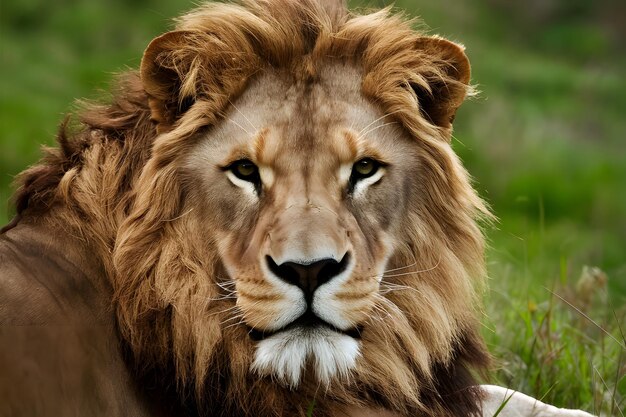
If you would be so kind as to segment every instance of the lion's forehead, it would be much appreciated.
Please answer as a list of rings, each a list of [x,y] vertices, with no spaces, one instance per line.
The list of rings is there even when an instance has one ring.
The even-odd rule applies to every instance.
[[[308,83],[297,81],[278,70],[269,70],[251,80],[249,86],[240,97],[233,101],[222,124],[218,127],[215,136],[227,146],[236,147],[246,150],[261,164],[292,166],[295,159],[312,162],[311,153],[315,152],[317,164],[323,162],[322,155],[326,155],[334,162],[352,162],[356,152],[355,146],[361,145],[359,134],[367,130],[368,125],[383,115],[378,109],[363,96],[360,86],[363,77],[357,67],[335,64],[330,64],[320,71],[319,77]]]

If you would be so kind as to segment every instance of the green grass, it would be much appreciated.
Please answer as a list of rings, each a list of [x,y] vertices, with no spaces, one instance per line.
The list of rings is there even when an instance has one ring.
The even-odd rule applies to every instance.
[[[609,296],[606,285],[601,282],[593,282],[581,290],[579,284],[583,268],[569,256],[572,252],[564,248],[560,257],[546,258],[540,247],[543,241],[538,230],[531,230],[527,236],[509,236],[514,252],[503,251],[493,248],[489,251],[490,291],[486,298],[485,336],[490,348],[497,360],[496,378],[501,384],[521,391],[550,403],[569,408],[583,408],[592,412],[612,416],[624,409],[626,388],[626,340],[625,336],[626,310]],[[557,239],[564,232],[556,230]]]
[[[473,65],[473,80],[482,91],[479,97],[464,105],[457,116],[454,146],[475,178],[477,187],[501,221],[489,231],[488,258],[491,290],[485,297],[485,336],[500,365],[494,376],[503,384],[563,407],[580,407],[598,413],[620,416],[626,404],[626,365],[624,332],[626,309],[626,155],[622,144],[626,127],[626,83],[622,74],[626,64],[624,33],[617,15],[625,9],[619,1],[590,2],[559,0],[551,2],[509,2],[502,0],[421,2],[398,0],[395,5],[413,15],[421,15],[432,31],[463,42]],[[65,112],[72,111],[74,98],[101,96],[114,73],[138,66],[143,49],[153,37],[170,27],[169,19],[194,4],[159,0],[94,2],[25,0],[4,3],[0,15],[0,48],[3,64],[0,69],[0,202],[8,201],[12,177],[38,158],[40,144],[52,144],[57,125]],[[584,265],[601,267],[608,279],[607,285],[594,287],[590,297],[575,291]],[[5,203],[0,204],[0,223],[5,223],[12,213]],[[371,1],[371,5],[384,5],[385,1]]]

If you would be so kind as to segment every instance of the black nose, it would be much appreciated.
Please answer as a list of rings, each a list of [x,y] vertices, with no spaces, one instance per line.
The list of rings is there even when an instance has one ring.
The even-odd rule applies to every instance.
[[[315,291],[319,287],[342,273],[346,268],[349,262],[349,253],[346,253],[339,262],[334,259],[330,258],[321,259],[311,263],[285,262],[278,266],[271,256],[266,256],[266,258],[270,271],[286,282],[302,289],[308,302],[310,302]]]

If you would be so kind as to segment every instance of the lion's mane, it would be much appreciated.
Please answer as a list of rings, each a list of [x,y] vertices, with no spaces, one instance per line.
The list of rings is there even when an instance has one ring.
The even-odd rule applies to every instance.
[[[454,67],[458,61],[427,42],[406,20],[385,10],[356,16],[333,6],[323,6],[314,1],[250,0],[240,4],[207,4],[179,19],[176,30],[147,48],[140,73],[125,74],[111,106],[91,106],[80,113],[81,126],[69,135],[65,123],[59,135],[60,149],[49,150],[43,161],[21,175],[16,200],[19,217],[54,213],[87,241],[102,260],[112,285],[119,330],[129,352],[129,360],[149,386],[176,392],[183,411],[203,410],[210,415],[304,415],[309,404],[316,401],[316,416],[330,414],[337,403],[381,407],[407,415],[473,415],[479,408],[472,370],[483,369],[489,360],[479,333],[475,307],[484,274],[483,238],[476,221],[489,213],[471,187],[468,176],[450,147],[452,115],[470,91],[469,68]],[[385,293],[376,309],[381,311],[363,331],[363,360],[349,384],[334,384],[324,391],[313,383],[305,383],[295,392],[249,372],[254,345],[243,326],[229,326],[229,311],[234,303],[222,282],[225,274],[212,236],[197,236],[199,218],[186,204],[185,185],[178,180],[181,161],[203,130],[219,123],[231,100],[244,90],[248,81],[267,67],[288,69],[293,79],[315,78],[318,67],[328,60],[350,62],[363,69],[363,93],[396,119],[420,143],[423,180],[420,201],[412,201],[406,214],[406,240],[389,267],[412,265],[413,273],[393,278],[393,284],[410,289]]]

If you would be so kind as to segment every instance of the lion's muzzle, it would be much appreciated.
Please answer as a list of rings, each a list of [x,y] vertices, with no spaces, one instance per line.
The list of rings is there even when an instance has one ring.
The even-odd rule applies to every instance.
[[[292,387],[298,386],[308,360],[312,361],[318,380],[327,385],[335,378],[346,378],[355,367],[360,351],[360,340],[356,329],[362,320],[349,314],[355,310],[363,311],[358,300],[343,299],[341,294],[351,287],[349,282],[356,272],[358,255],[348,238],[349,234],[338,208],[333,210],[309,204],[278,210],[266,230],[257,231],[265,235],[258,260],[265,279],[280,295],[280,302],[264,309],[265,322],[247,322],[253,330],[249,333],[258,342],[252,369],[262,375],[270,375]],[[256,308],[258,304],[240,302],[243,311],[247,311]],[[240,279],[239,289],[245,289],[245,284]]]

